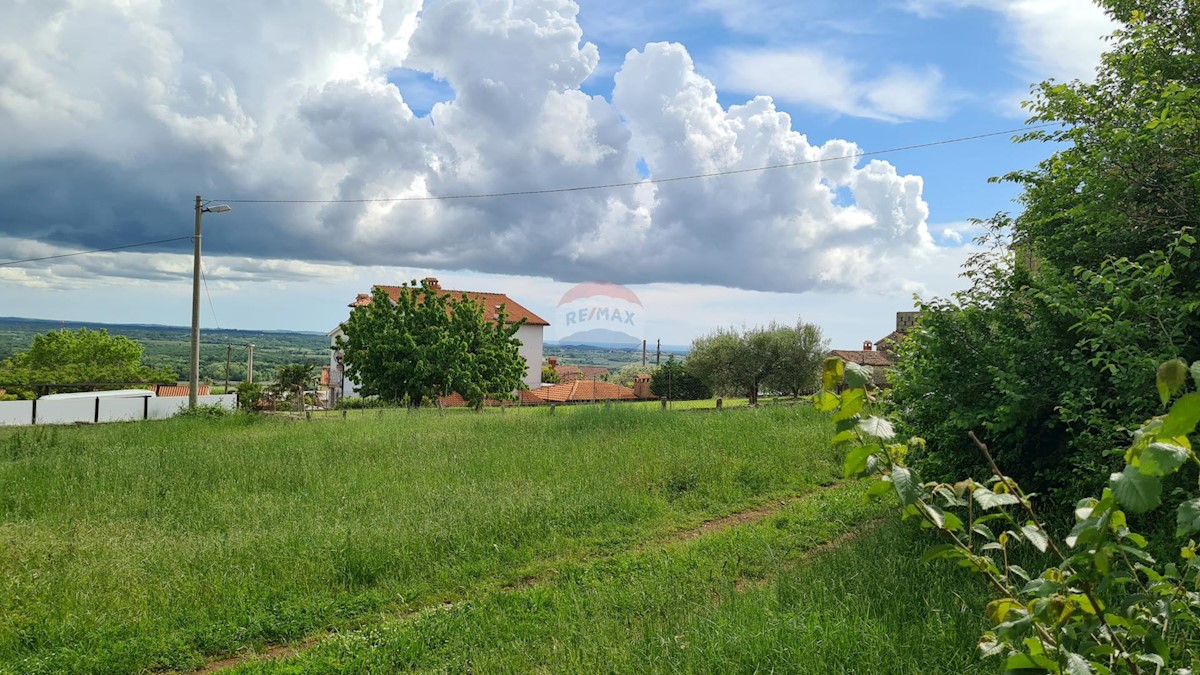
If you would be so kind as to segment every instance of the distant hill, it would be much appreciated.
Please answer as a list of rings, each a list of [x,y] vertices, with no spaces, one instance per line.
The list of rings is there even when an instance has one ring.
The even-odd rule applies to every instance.
[[[230,357],[230,379],[237,382],[244,378],[248,344],[255,345],[255,380],[269,380],[277,366],[298,363],[328,364],[329,360],[329,341],[323,333],[313,332],[270,330],[206,329],[202,332],[200,361],[202,375],[217,383],[224,379],[227,353]],[[112,324],[96,322],[67,321],[14,317],[0,317],[0,361],[29,348],[35,335],[53,330],[87,328],[91,330],[107,330],[110,334],[126,336],[139,342],[145,349],[143,361],[148,365],[172,368],[182,380],[187,377],[190,351],[190,327],[147,324]]]

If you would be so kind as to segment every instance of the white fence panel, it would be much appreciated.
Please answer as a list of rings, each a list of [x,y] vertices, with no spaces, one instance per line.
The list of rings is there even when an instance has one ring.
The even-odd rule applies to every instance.
[[[0,401],[0,426],[9,425],[30,425],[32,422],[33,410],[33,401]]]
[[[237,404],[237,394],[227,394],[225,395],[220,395],[198,396],[198,405],[217,405],[232,410],[236,410]]]
[[[128,398],[116,398],[100,399],[99,422],[143,420],[146,407],[146,400],[153,400],[146,397],[132,397]]]
[[[77,422],[95,422],[96,399],[85,399],[39,400],[36,410],[36,424],[73,424]]]
[[[169,397],[161,397],[149,399],[148,408],[148,419],[165,419],[173,416],[188,405],[188,397],[184,396],[171,396]]]

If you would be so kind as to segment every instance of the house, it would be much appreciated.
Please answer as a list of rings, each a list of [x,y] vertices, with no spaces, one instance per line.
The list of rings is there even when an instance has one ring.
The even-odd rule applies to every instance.
[[[531,396],[536,397],[545,403],[579,403],[597,401],[628,400],[637,400],[638,397],[634,389],[607,382],[580,379],[574,381],[545,386],[528,392]]]
[[[876,342],[864,341],[862,350],[834,350],[829,353],[847,363],[855,363],[873,368],[873,383],[880,388],[887,386],[886,373],[894,364],[898,344],[915,325],[921,313],[914,311],[896,312],[896,328],[893,332]]]
[[[509,325],[525,320],[515,336],[521,343],[519,353],[526,363],[527,371],[524,382],[531,390],[541,386],[541,365],[543,357],[543,332],[549,323],[505,294],[499,293],[442,289],[437,278],[428,277],[422,281],[432,290],[456,299],[467,297],[481,304],[488,313],[487,319],[495,319],[500,308],[504,307]],[[330,370],[330,386],[340,390],[339,398],[356,395],[357,389],[356,383],[344,377],[344,368],[341,352],[334,350],[331,355]],[[375,285],[372,290],[383,289],[393,301],[397,300],[406,289],[402,286]],[[360,294],[348,305],[352,308],[370,305],[372,294]],[[328,333],[332,346],[343,333],[340,325]]]
[[[891,358],[895,357],[897,347],[906,334],[914,327],[921,313],[914,311],[896,312],[896,329],[874,343],[875,349],[886,354]]]
[[[548,365],[554,370],[558,377],[560,383],[572,382],[578,380],[599,380],[607,377],[610,373],[608,368],[597,366],[585,366],[562,364],[558,364],[556,357],[549,357],[547,360]]]
[[[153,386],[156,397],[190,396],[190,385],[186,384],[182,385],[166,385],[161,384]],[[201,384],[197,386],[198,396],[208,396],[211,392],[211,387],[207,384]]]

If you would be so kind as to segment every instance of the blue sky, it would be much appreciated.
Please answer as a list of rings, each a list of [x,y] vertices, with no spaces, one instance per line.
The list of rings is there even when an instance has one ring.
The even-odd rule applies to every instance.
[[[158,7],[110,1],[73,9],[32,3],[0,9],[0,38],[13,46],[10,81],[0,85],[0,195],[14,207],[0,222],[0,261],[189,234],[191,196],[270,199],[429,196],[633,181],[874,151],[1020,127],[1026,116],[1019,106],[1034,81],[1090,77],[1112,23],[1085,0],[902,0],[859,3],[702,0],[685,5],[659,0],[441,0],[346,4],[239,5],[244,21],[218,32],[222,4],[193,1]],[[643,331],[675,345],[717,326],[804,319],[819,323],[839,347],[886,335],[895,311],[911,308],[913,295],[947,294],[960,286],[956,268],[970,252],[968,220],[1014,208],[1015,187],[987,183],[989,177],[1032,166],[1052,150],[1001,137],[884,155],[882,160],[683,184],[534,198],[382,205],[234,205],[234,212],[206,220],[205,251],[212,305],[205,304],[205,326],[325,330],[343,318],[347,301],[373,284],[437,275],[447,287],[505,292],[550,319],[562,294],[575,283],[599,279],[628,285],[646,301]],[[0,268],[0,316],[186,324],[190,263],[186,241],[142,250]]]

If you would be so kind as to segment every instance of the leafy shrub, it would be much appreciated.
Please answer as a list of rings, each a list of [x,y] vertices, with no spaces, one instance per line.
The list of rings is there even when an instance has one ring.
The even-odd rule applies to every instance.
[[[348,397],[340,400],[339,404],[342,408],[349,409],[364,409],[388,407],[387,403],[375,397]]]
[[[182,418],[205,419],[215,419],[227,417],[234,414],[235,412],[221,405],[214,404],[210,405],[198,405],[194,407],[183,408],[173,417]]]
[[[252,382],[243,382],[237,388],[238,399],[240,408],[245,411],[251,412],[255,412],[259,410],[264,399],[264,390],[260,384]]]
[[[657,368],[652,375],[650,386],[651,393],[658,398],[666,397],[671,400],[704,400],[712,397],[713,393],[704,381],[697,377],[687,368],[686,364],[675,360],[674,356],[670,356],[666,363]]]
[[[1087,497],[1075,503],[1073,527],[1065,538],[1054,537],[1017,481],[1003,474],[988,448],[970,430],[966,434],[993,473],[985,481],[922,482],[906,460],[921,451],[926,442],[917,436],[899,443],[890,421],[877,415],[867,389],[871,369],[831,358],[824,365],[823,390],[812,399],[816,409],[833,413],[835,447],[845,450],[844,475],[869,478],[868,498],[896,495],[904,518],[916,518],[947,541],[927,551],[925,560],[950,560],[981,575],[996,597],[986,608],[992,628],[983,635],[978,646],[985,657],[1003,656],[1005,672],[1052,673],[1111,673],[1188,672],[1200,659],[1200,596],[1194,591],[1200,579],[1200,547],[1192,537],[1200,530],[1200,493],[1191,490],[1175,509],[1176,537],[1187,538],[1178,563],[1159,564],[1149,552],[1147,538],[1131,530],[1129,515],[1157,510],[1163,503],[1164,481],[1186,465],[1200,465],[1189,439],[1200,422],[1200,392],[1185,393],[1189,367],[1176,358],[1160,365],[1154,378],[1163,407],[1174,400],[1167,413],[1150,419],[1134,432],[1120,472],[1112,472],[1099,498]],[[1020,544],[1029,545],[1053,561],[1042,570],[1028,570],[1013,561]],[[1189,369],[1195,386],[1200,388],[1200,364],[1197,360]]]

